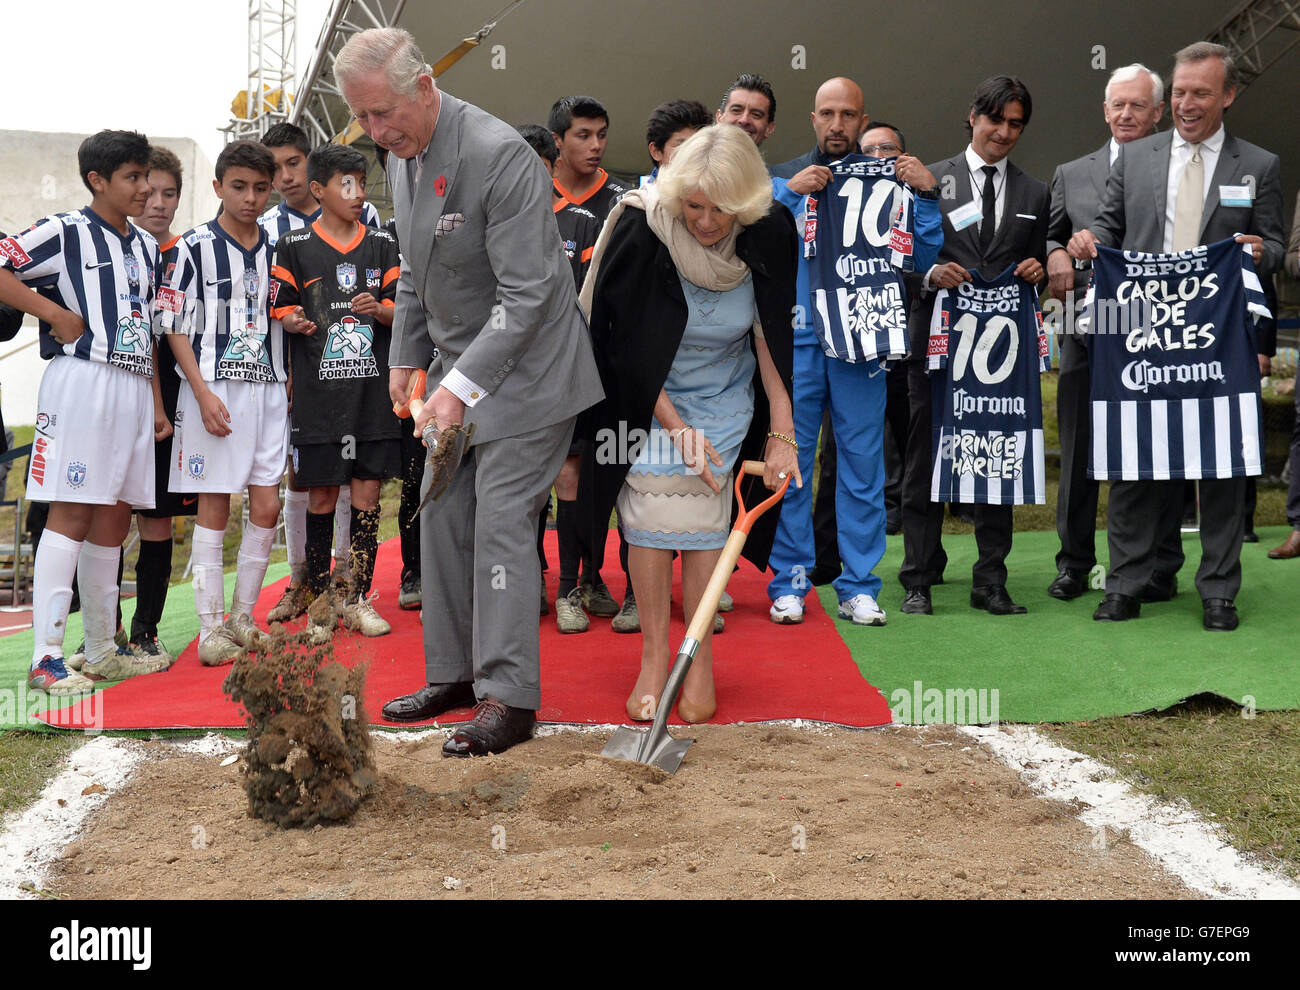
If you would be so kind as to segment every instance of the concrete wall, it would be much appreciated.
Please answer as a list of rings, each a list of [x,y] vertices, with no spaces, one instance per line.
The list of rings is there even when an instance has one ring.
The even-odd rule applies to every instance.
[[[77,134],[0,130],[0,229],[9,234],[23,229],[43,216],[82,207],[90,202],[90,194],[80,179],[75,152],[86,135]],[[34,424],[39,381],[45,366],[38,353],[35,322],[30,316],[15,339],[0,345],[0,396],[5,424]],[[183,175],[181,200],[173,230],[180,233],[215,215],[218,203],[212,191],[213,165],[191,138],[149,137],[152,142],[171,149],[182,161]]]

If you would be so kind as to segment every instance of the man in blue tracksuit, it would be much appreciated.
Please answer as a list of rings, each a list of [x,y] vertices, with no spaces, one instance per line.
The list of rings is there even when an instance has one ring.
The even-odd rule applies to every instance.
[[[801,250],[798,270],[794,360],[794,415],[801,474],[811,480],[823,413],[828,407],[839,452],[836,503],[839,549],[844,571],[833,583],[838,595],[840,617],[865,625],[884,625],[887,618],[876,602],[882,582],[873,572],[885,550],[884,468],[882,451],[887,379],[875,361],[850,362],[825,355],[814,325],[808,260]],[[863,93],[851,79],[835,78],[823,83],[816,95],[812,121],[817,141],[816,152],[772,169],[773,178],[774,196],[800,218],[808,195],[824,188],[832,177],[825,164],[857,152],[857,138],[869,122],[863,111]],[[780,624],[801,623],[815,557],[810,484],[786,493],[770,559],[774,575],[768,587],[772,620]],[[913,156],[904,155],[896,159],[896,175],[915,191],[913,259],[917,271],[927,271],[937,256],[943,238],[935,177]],[[792,172],[805,158],[811,164]]]

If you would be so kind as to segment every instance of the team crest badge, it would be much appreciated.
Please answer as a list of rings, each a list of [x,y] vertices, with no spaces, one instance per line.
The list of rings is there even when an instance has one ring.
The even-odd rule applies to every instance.
[[[351,263],[343,263],[336,266],[336,272],[339,288],[344,291],[351,291],[356,288],[357,280],[356,266]]]
[[[129,282],[138,285],[140,281],[140,269],[138,259],[133,255],[126,255],[123,260],[124,271]]]
[[[257,296],[260,288],[260,279],[257,270],[252,268],[244,269],[243,278],[246,296],[251,298]]]
[[[67,479],[69,486],[75,489],[83,486],[85,482],[87,474],[87,467],[84,463],[75,461],[70,463],[67,469]]]
[[[188,457],[188,468],[190,476],[195,479],[203,479],[205,467],[205,457],[199,453]]]

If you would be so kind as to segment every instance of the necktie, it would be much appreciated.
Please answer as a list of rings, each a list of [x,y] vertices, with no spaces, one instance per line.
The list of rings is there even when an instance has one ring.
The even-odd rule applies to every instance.
[[[982,258],[986,255],[993,239],[996,225],[996,196],[994,184],[994,178],[997,170],[995,166],[987,165],[982,167],[985,177],[982,206],[983,215],[979,232],[979,249]]]
[[[1204,167],[1199,144],[1191,144],[1192,155],[1183,169],[1176,195],[1172,244],[1172,250],[1178,252],[1196,246],[1199,240],[1204,194]]]

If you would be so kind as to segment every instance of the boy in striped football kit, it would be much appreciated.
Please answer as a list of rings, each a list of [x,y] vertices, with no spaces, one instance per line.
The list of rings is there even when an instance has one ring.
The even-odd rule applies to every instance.
[[[271,150],[276,166],[273,187],[282,200],[258,218],[273,249],[281,237],[290,232],[304,229],[320,217],[321,211],[308,177],[307,161],[311,148],[306,132],[295,125],[286,122],[272,126],[263,137],[261,143]],[[298,484],[291,464],[287,476],[288,484],[284,508],[288,562],[290,566],[290,581],[282,597],[268,615],[269,621],[286,621],[302,614],[309,600],[304,585],[306,516],[308,497],[306,489]],[[340,576],[346,575],[349,563],[347,552],[350,540],[350,492],[345,485],[340,491],[335,518],[336,532],[334,541]],[[378,212],[372,203],[365,201],[360,219],[367,227],[381,227]]]
[[[295,390],[291,427],[294,472],[309,494],[306,530],[304,588],[312,599],[327,591],[336,502],[342,489],[351,489],[350,583],[340,611],[345,625],[367,636],[385,635],[392,627],[374,610],[369,594],[378,540],[380,483],[401,473],[400,421],[393,412],[388,390],[388,357],[400,260],[396,241],[388,232],[369,228],[359,222],[364,201],[366,160],[360,152],[340,145],[326,145],[311,152],[308,168],[312,193],[322,202],[322,215],[309,228],[284,235],[276,246],[271,292],[272,316],[282,321],[289,340]],[[333,628],[333,611],[324,625],[312,624],[312,636],[323,643]]]
[[[196,606],[200,621],[199,660],[208,666],[231,662],[242,648],[259,648],[263,635],[250,617],[265,575],[280,506],[278,488],[287,453],[288,396],[286,348],[280,323],[270,319],[268,301],[272,248],[257,221],[269,195],[275,167],[271,153],[258,143],[236,141],[218,155],[214,190],[224,206],[219,216],[185,234],[177,246],[176,266],[159,290],[157,311],[182,375],[170,461],[170,490],[199,496],[192,557]],[[249,521],[244,527],[230,618],[224,621],[223,539],[228,520],[230,494],[248,489]]]
[[[148,197],[149,144],[142,134],[104,130],[82,142],[78,150],[79,171],[93,198],[88,207],[45,218],[22,233],[0,241],[0,300],[40,319],[41,356],[51,361],[41,380],[27,499],[51,503],[48,522],[35,560],[33,604],[34,651],[28,685],[54,695],[87,693],[98,683],[162,670],[163,663],[143,660],[114,643],[118,561],[133,507],[154,506],[152,377],[154,339],[149,320],[154,297],[158,245],[127,220],[141,212]],[[75,573],[79,586],[86,641],[86,661],[81,674],[66,669],[62,646]]]

